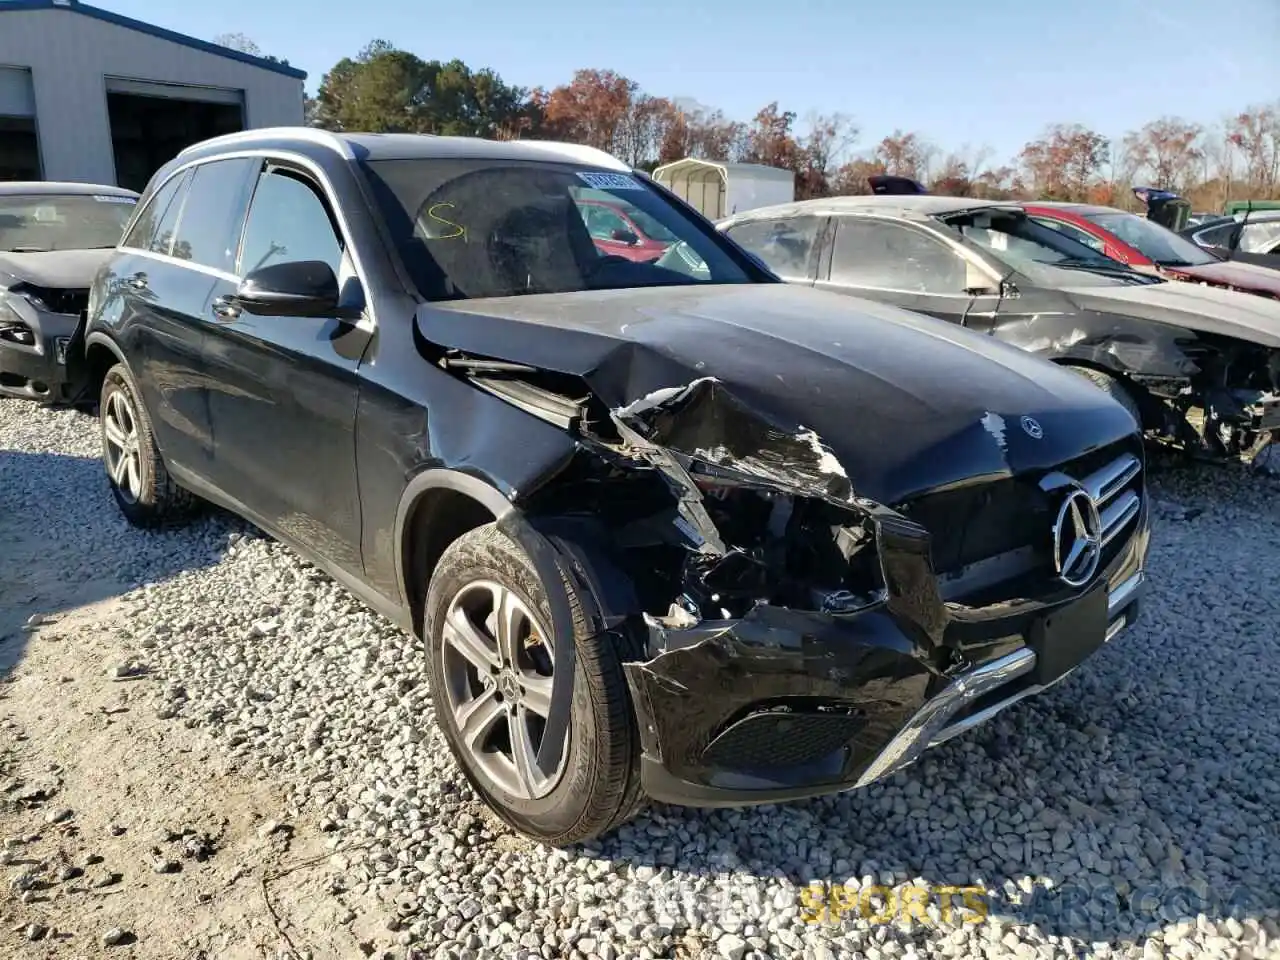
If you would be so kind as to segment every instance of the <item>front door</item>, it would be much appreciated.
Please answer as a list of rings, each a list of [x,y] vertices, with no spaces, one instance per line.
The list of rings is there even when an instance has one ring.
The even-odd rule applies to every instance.
[[[842,215],[834,218],[829,255],[825,257],[816,287],[890,304],[986,332],[990,330],[999,303],[998,280],[985,275],[954,248],[916,226],[881,218]]]
[[[239,283],[230,277],[216,282],[205,306],[208,322],[206,365],[212,381],[210,404],[215,451],[213,479],[220,491],[243,509],[293,541],[355,574],[361,571],[360,539],[361,519],[356,478],[355,427],[358,393],[356,370],[371,336],[367,325],[324,318],[257,316],[226,302]],[[330,265],[342,285],[355,275],[323,188],[305,172],[284,164],[266,163],[258,173],[234,273],[241,277],[263,266],[292,261],[321,261]]]

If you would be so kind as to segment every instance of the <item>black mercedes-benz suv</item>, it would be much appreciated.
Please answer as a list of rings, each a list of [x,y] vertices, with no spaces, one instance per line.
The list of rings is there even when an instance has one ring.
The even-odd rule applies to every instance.
[[[91,288],[85,358],[97,381],[104,462],[116,503],[133,524],[158,526],[209,500],[244,516],[316,563],[423,642],[438,721],[462,771],[491,808],[517,829],[554,845],[600,835],[634,814],[646,798],[700,806],[771,802],[848,789],[878,779],[1062,677],[1136,617],[1148,540],[1143,451],[1133,416],[1084,379],[994,340],[905,310],[785,284],[677,198],[602,152],[562,144],[274,129],[231,135],[188,148],[154,176],[120,245]],[[681,252],[644,264],[607,251],[624,242],[579,206],[601,199],[659,223]]]

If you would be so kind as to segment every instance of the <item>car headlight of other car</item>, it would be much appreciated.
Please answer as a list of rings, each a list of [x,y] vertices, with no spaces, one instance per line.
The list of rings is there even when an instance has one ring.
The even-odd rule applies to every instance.
[[[21,294],[10,291],[0,291],[0,340],[27,346],[34,346],[35,338],[32,328],[22,315],[21,304],[25,298]]]

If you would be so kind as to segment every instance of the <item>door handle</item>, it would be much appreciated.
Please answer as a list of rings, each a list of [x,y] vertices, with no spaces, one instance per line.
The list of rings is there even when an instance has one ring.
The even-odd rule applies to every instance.
[[[147,289],[148,283],[146,274],[142,273],[138,273],[128,278],[126,282],[130,287],[139,290]]]
[[[216,317],[221,320],[230,321],[237,319],[241,313],[241,309],[231,299],[226,296],[219,296],[212,301],[211,309]]]

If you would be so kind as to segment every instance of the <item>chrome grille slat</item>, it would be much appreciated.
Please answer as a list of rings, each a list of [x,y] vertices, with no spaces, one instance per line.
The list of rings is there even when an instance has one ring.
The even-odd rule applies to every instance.
[[[1140,461],[1134,455],[1126,453],[1112,462],[1084,478],[1080,483],[1099,507],[1106,503],[1138,475],[1141,469]]]
[[[1128,523],[1139,514],[1141,503],[1138,494],[1132,490],[1127,490],[1123,495],[1100,511],[1102,534],[1102,543],[1104,547],[1120,534]]]

